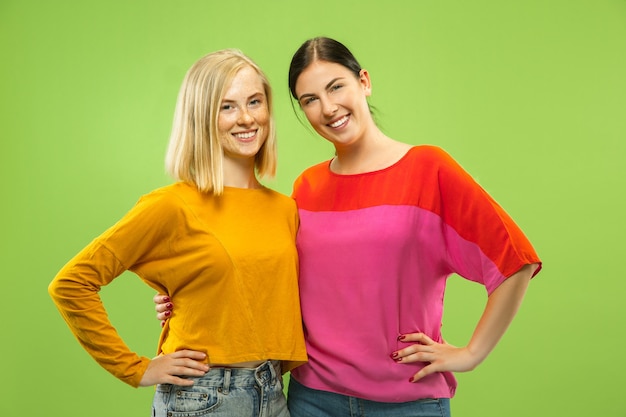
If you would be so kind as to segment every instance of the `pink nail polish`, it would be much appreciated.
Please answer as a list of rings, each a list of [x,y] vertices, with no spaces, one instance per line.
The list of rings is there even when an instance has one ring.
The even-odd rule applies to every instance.
[[[412,377],[410,379],[409,377],[409,382],[412,383],[413,383],[415,379],[416,378]]]
[[[166,306],[167,309],[172,309],[173,305],[172,303],[168,303]]]
[[[163,302],[167,302],[166,303],[170,301],[170,298],[166,296],[166,297],[163,298]]]
[[[168,317],[171,315],[171,311],[165,311],[164,314],[167,318]]]
[[[391,358],[395,358],[393,359],[397,358],[398,354],[399,353],[395,352],[391,354]]]
[[[405,335],[401,335],[396,338],[400,341],[403,341],[404,340],[406,336]]]

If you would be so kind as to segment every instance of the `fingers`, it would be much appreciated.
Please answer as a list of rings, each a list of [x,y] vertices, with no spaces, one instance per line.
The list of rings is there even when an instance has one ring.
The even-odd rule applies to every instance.
[[[390,355],[393,360],[397,362],[409,363],[416,362],[429,362],[434,360],[434,350],[436,343],[429,337],[423,333],[412,333],[398,336],[398,340],[405,343],[416,342],[418,344],[413,344],[407,347],[394,352]]]
[[[170,301],[167,302],[159,303],[155,305],[155,310],[159,313],[167,312],[172,310],[173,308],[173,303]]]
[[[153,302],[156,304],[160,304],[169,302],[170,301],[170,297],[164,294],[156,294],[153,298]]]
[[[186,386],[193,385],[193,381],[181,377],[199,377],[205,375],[210,369],[209,365],[201,361],[206,359],[207,355],[203,352],[188,350],[184,350],[165,355],[161,355],[153,359],[148,366],[140,382],[141,387],[161,383],[167,383]]]
[[[189,363],[182,365],[176,366],[172,365],[167,371],[167,375],[168,374],[173,377],[182,376],[190,376],[199,377],[204,375],[210,370],[208,365],[196,362],[197,363]]]
[[[409,382],[416,382],[431,374],[438,372],[465,372],[474,369],[480,361],[477,361],[474,354],[466,347],[456,347],[444,341],[440,342],[436,342],[428,336],[422,333],[401,334],[397,340],[410,345],[391,353],[391,358],[398,363],[404,363],[409,364],[419,362],[424,364],[423,368],[409,379]]]
[[[182,367],[176,375],[197,375],[197,371],[201,371],[201,375],[209,370],[209,365],[203,362],[207,356],[204,352],[189,350],[181,350],[168,355],[171,357],[173,366]],[[193,373],[186,373],[191,372]]]
[[[437,365],[432,363],[437,360],[437,355],[436,348],[438,344],[431,338],[422,332],[418,333],[405,334],[398,337],[398,340],[405,343],[414,342],[418,343],[392,353],[392,359],[399,363],[405,363],[424,362],[428,364],[409,379],[409,383],[413,383],[431,374],[437,372]]]
[[[408,347],[394,352],[390,355],[393,360],[399,363],[428,362],[432,362],[436,359],[435,352],[433,349],[428,346],[420,345],[413,345]]]
[[[161,327],[165,326],[165,322],[172,314],[173,304],[169,296],[162,294],[156,294],[153,298],[154,304],[155,302],[156,317],[161,323]]]
[[[205,360],[207,356],[204,352],[186,349],[184,350],[177,351],[169,355],[173,358],[176,359],[185,359],[187,358],[192,359],[195,361],[200,361]]]
[[[426,345],[431,345],[435,343],[430,337],[423,333],[419,332],[420,333],[413,333],[400,335],[398,338],[399,341],[404,342],[417,342]]]
[[[423,368],[409,379],[409,382],[412,383],[416,382],[421,379],[427,376],[436,372],[437,372],[436,368],[435,366],[431,364],[432,365],[428,365]]]
[[[164,321],[171,317],[171,313],[172,315],[171,311],[164,311],[162,312],[158,312],[156,316],[157,320]]]
[[[192,386],[194,383],[194,381],[190,379],[186,379],[175,376],[171,376],[171,382],[166,382],[173,385],[184,386]]]

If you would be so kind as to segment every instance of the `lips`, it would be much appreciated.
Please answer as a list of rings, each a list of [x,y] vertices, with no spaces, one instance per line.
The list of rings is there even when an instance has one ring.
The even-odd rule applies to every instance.
[[[327,124],[329,127],[334,128],[339,128],[346,124],[349,119],[349,115],[346,115],[332,122]]]
[[[235,138],[241,141],[248,141],[254,138],[259,130],[254,130],[250,131],[233,133],[232,134]]]

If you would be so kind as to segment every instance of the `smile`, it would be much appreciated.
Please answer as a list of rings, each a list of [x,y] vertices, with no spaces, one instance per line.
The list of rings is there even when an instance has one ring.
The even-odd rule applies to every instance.
[[[340,127],[345,124],[348,120],[349,119],[349,115],[347,115],[333,122],[327,125],[333,128],[337,128]]]
[[[252,138],[257,135],[257,130],[252,130],[254,131],[243,132],[233,133],[232,135],[236,138],[242,140],[244,140]]]

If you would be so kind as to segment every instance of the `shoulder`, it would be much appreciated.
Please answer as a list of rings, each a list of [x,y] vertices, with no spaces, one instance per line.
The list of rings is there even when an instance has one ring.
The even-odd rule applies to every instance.
[[[313,178],[325,176],[329,173],[329,165],[332,160],[328,160],[321,162],[310,167],[304,170],[298,177],[298,179],[303,178]]]
[[[147,241],[149,236],[159,236],[168,232],[178,224],[182,218],[186,216],[184,205],[177,192],[178,185],[174,184],[153,190],[141,196],[132,208],[119,220],[103,234],[100,238],[108,241],[107,246],[116,245],[112,241],[133,241],[137,236]]]
[[[407,158],[415,160],[437,164],[437,165],[442,164],[443,165],[455,162],[451,155],[444,150],[440,147],[433,145],[419,145],[411,148],[407,154]]]
[[[179,182],[156,189],[140,197],[135,207],[135,211],[141,211],[144,215],[163,216],[169,217],[181,211],[194,200],[201,198],[201,192],[197,188],[190,184]]]
[[[256,190],[247,190],[245,199],[240,202],[251,209],[247,215],[253,217],[259,222],[266,224],[275,224],[276,221],[281,222],[286,221],[295,228],[297,224],[298,213],[296,203],[294,199],[277,191],[266,187]],[[240,219],[235,220],[240,222]]]
[[[314,165],[306,169],[298,176],[294,182],[294,190],[299,188],[305,184],[312,184],[317,183],[326,179],[330,177],[330,173],[329,166],[331,160],[327,160],[320,163]]]
[[[264,192],[261,194],[262,198],[266,199],[272,203],[281,206],[288,208],[295,208],[295,201],[291,197],[284,194],[275,190],[268,188],[264,188]]]
[[[203,194],[193,185],[183,182],[177,182],[172,184],[155,189],[141,196],[140,200],[155,201],[174,201],[183,200],[191,198],[197,198]]]
[[[413,172],[417,172],[421,175],[432,175],[440,178],[449,176],[458,177],[465,177],[469,175],[463,168],[450,154],[440,147],[432,145],[422,145],[411,148],[405,159]]]

